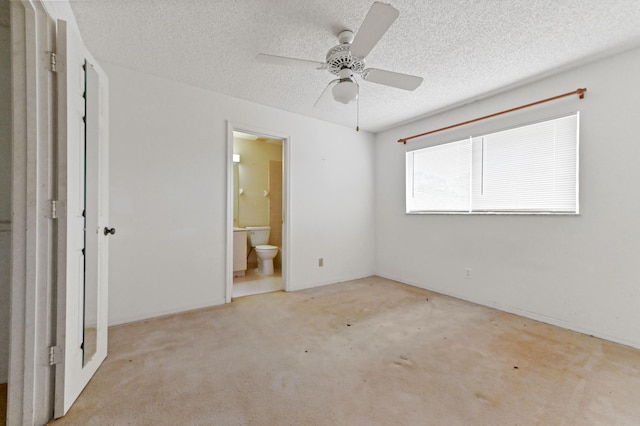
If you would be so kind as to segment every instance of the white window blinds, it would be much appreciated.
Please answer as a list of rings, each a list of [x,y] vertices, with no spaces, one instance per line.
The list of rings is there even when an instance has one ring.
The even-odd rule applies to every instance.
[[[407,211],[468,211],[470,198],[471,184],[470,177],[471,155],[471,139],[413,151],[407,153],[407,185]]]
[[[407,212],[523,212],[578,213],[578,138],[579,118],[577,114],[476,137],[466,140],[413,151],[407,153]]]

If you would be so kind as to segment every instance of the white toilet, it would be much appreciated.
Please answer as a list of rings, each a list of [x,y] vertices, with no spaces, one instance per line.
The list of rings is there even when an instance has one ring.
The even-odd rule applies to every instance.
[[[273,275],[274,271],[273,260],[276,256],[278,252],[278,247],[270,245],[268,245],[270,230],[270,226],[259,226],[257,227],[245,227],[248,232],[248,236],[251,247],[255,249],[258,261],[258,273],[265,275]]]

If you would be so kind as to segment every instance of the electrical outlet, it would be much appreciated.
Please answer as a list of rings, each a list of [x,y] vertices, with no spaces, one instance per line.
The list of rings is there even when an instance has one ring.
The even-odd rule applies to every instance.
[[[324,262],[323,258],[319,258],[318,262],[318,266],[321,267],[323,267]]]
[[[471,279],[471,277],[472,279],[471,268],[465,268],[465,276],[467,279]]]

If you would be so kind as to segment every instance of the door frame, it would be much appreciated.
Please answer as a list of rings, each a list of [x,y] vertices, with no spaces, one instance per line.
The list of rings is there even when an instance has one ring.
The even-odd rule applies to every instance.
[[[234,140],[233,133],[235,131],[282,140],[283,182],[283,218],[281,255],[282,261],[282,283],[284,291],[290,291],[290,261],[291,257],[290,232],[290,139],[289,135],[276,131],[260,128],[255,126],[227,121],[227,147],[226,152],[227,186],[226,250],[225,297],[225,303],[231,303],[233,291],[233,218],[234,214],[233,207],[233,189],[233,144]]]

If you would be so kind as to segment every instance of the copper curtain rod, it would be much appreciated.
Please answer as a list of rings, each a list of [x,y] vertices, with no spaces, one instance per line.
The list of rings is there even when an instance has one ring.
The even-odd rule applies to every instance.
[[[421,137],[442,131],[465,125],[504,114],[526,108],[558,99],[576,94],[582,99],[584,98],[584,93],[588,90],[585,88],[579,88],[579,89],[556,96],[535,102],[513,108],[499,112],[474,119],[452,125],[416,135],[400,139],[397,142],[405,144],[409,140]]]

